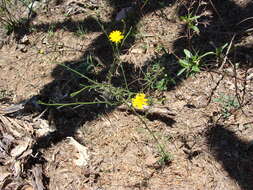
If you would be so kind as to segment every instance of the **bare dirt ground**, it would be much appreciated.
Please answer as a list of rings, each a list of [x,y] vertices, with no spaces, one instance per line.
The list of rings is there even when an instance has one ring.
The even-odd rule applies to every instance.
[[[130,190],[138,189],[183,190],[193,189],[204,190],[253,190],[253,184],[253,116],[252,96],[253,98],[252,19],[253,5],[251,1],[236,0],[223,3],[215,1],[208,8],[212,11],[207,19],[209,24],[200,35],[193,40],[193,45],[207,49],[209,41],[219,42],[218,44],[230,43],[233,35],[236,34],[229,58],[222,69],[210,67],[196,75],[180,81],[167,91],[153,93],[152,96],[164,102],[161,106],[169,108],[174,115],[148,116],[146,120],[147,124],[169,155],[170,160],[163,162],[161,151],[155,141],[134,113],[117,108],[109,109],[102,107],[85,106],[74,108],[59,108],[37,105],[37,100],[60,102],[79,87],[79,78],[56,63],[71,64],[86,62],[88,55],[96,56],[98,62],[103,62],[97,69],[102,69],[111,61],[111,53],[104,42],[103,32],[94,17],[99,15],[100,23],[109,31],[114,30],[115,18],[122,8],[130,7],[131,3],[115,3],[103,0],[99,1],[73,1],[54,1],[41,5],[35,18],[30,22],[30,31],[23,35],[2,36],[3,45],[0,51],[0,147],[0,188],[6,190],[18,189],[27,190],[45,189],[54,190]],[[123,52],[122,59],[137,70],[152,60],[168,61],[166,55],[181,54],[187,43],[184,39],[185,24],[178,17],[184,9],[182,1],[166,1],[161,7],[141,12],[139,17],[134,21],[136,33],[132,43]],[[27,100],[29,104],[15,113],[7,114],[5,108]],[[88,100],[94,94],[85,94],[77,100]],[[80,157],[88,163],[81,166],[77,162]]]

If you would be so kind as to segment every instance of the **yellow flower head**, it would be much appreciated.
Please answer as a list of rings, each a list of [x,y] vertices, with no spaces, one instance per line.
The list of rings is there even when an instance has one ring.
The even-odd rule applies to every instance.
[[[144,93],[139,93],[133,98],[132,99],[132,106],[137,109],[142,109],[145,107],[143,106],[148,106],[148,100],[145,95]]]
[[[124,34],[123,36],[122,33],[120,31],[116,30],[114,31],[112,31],[109,36],[109,39],[111,42],[118,43],[124,38]]]

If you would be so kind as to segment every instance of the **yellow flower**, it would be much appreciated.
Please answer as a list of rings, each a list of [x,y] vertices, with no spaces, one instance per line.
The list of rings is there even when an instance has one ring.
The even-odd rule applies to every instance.
[[[124,35],[122,35],[122,33],[120,31],[116,30],[114,31],[112,31],[109,36],[109,40],[115,43],[119,43],[124,37]]]
[[[44,54],[44,50],[41,49],[37,52],[40,54]]]
[[[146,97],[144,93],[139,93],[134,97],[136,98],[132,98],[132,106],[137,109],[142,109],[145,107],[143,106],[148,106],[148,102],[147,104],[148,99]]]

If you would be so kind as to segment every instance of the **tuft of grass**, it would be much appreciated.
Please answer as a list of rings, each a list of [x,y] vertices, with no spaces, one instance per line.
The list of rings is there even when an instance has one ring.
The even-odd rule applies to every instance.
[[[76,32],[74,34],[79,37],[84,38],[87,33],[87,29],[82,25],[78,24]]]

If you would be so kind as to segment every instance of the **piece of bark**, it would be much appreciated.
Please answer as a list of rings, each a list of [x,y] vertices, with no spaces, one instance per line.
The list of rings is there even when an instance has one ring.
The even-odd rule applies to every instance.
[[[33,186],[34,190],[44,190],[45,188],[43,184],[42,168],[42,166],[40,165],[34,165],[36,166],[32,168],[32,173],[34,177],[33,184]]]
[[[144,107],[144,109],[134,109],[138,112],[145,113],[154,114],[167,115],[171,116],[175,116],[175,115],[168,107],[156,106],[146,106],[148,107]],[[120,110],[125,110],[132,111],[132,109],[128,105],[124,105],[124,104],[118,107],[116,108]]]

